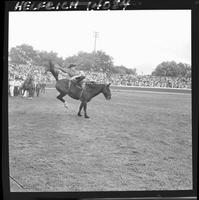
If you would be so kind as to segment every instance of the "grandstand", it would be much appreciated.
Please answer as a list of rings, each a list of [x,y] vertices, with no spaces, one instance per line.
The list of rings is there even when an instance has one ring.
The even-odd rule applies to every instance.
[[[145,75],[113,74],[101,72],[95,72],[85,71],[87,81],[88,80],[90,80],[101,83],[111,83],[112,85],[121,86],[128,86],[147,87],[151,87],[172,88],[178,88],[191,89],[191,78],[181,77],[161,77],[150,75]],[[34,76],[36,80],[50,84],[54,83],[54,77],[51,76],[51,74],[44,74],[44,67],[42,66],[37,66],[21,65],[17,65],[9,64],[9,78],[10,78],[14,77],[18,79],[25,80],[25,77],[30,73]],[[61,73],[60,74],[60,78],[64,78],[68,75]]]

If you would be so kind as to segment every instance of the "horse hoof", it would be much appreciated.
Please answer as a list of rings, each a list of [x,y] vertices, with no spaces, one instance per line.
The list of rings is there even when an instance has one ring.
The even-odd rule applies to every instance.
[[[78,113],[78,116],[81,117],[82,115]]]
[[[85,116],[85,118],[91,118],[89,116]]]

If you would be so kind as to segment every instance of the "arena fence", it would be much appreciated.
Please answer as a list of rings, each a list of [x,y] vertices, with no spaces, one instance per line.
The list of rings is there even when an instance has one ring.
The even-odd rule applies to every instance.
[[[125,86],[111,85],[111,89],[119,91],[119,90],[122,91],[135,91],[133,90],[142,91],[157,92],[161,92],[176,93],[186,93],[191,94],[192,89],[178,88],[171,88],[155,87],[148,87],[132,86]],[[49,89],[53,89],[55,87],[55,83],[51,84],[47,84],[46,88]]]
[[[112,89],[119,90],[127,90],[132,91],[130,90],[145,91],[158,92],[162,92],[177,93],[187,93],[191,94],[192,89],[191,91],[191,89],[177,88],[171,88],[155,87],[146,87],[130,86],[116,86],[115,85],[111,86]]]

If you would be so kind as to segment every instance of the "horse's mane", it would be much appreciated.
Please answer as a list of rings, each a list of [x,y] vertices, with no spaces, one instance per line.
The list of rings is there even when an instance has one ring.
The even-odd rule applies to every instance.
[[[106,85],[107,84],[100,83],[93,81],[88,81],[87,80],[86,85],[91,88],[95,88],[100,86],[101,87]]]

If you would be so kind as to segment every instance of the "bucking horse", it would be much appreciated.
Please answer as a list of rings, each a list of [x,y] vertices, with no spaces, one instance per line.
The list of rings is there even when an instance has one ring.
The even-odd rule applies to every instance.
[[[49,71],[50,71],[56,80],[56,84],[55,87],[60,94],[57,97],[64,105],[67,109],[68,108],[67,104],[63,97],[67,95],[74,99],[82,101],[79,107],[79,110],[77,114],[78,116],[82,116],[81,114],[82,108],[84,111],[84,117],[86,118],[90,118],[87,114],[87,103],[91,101],[92,98],[102,93],[106,99],[106,100],[110,100],[111,98],[110,84],[101,84],[91,81],[93,82],[87,82],[83,80],[86,77],[78,77],[78,80],[71,80],[70,78],[60,79],[59,81],[58,76],[59,72],[55,68],[54,64],[50,60],[49,63],[46,67],[46,74],[48,70]],[[77,83],[82,82],[80,81],[84,81],[83,85],[82,83],[82,88],[79,87]]]

